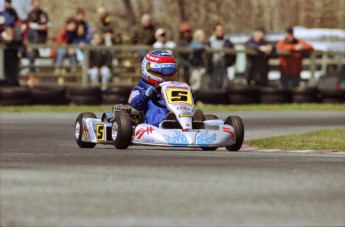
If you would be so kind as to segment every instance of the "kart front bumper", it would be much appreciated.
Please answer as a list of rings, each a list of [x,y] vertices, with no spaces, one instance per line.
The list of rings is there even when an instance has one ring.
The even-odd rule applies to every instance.
[[[229,146],[235,144],[236,140],[236,136],[235,131],[233,127],[229,125],[222,125],[215,129],[186,130],[178,129],[164,129],[160,128],[147,124],[141,124],[136,127],[133,137],[133,144],[149,145],[153,146],[186,147],[222,147]]]

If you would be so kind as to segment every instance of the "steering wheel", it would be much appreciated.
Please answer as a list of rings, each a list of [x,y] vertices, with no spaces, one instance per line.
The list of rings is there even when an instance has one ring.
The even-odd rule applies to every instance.
[[[161,108],[167,108],[166,105],[161,104],[161,103],[158,101],[162,99],[159,98],[157,97],[155,98],[151,98],[151,101],[157,106]],[[159,85],[157,85],[154,87],[159,94],[161,93],[161,86]]]

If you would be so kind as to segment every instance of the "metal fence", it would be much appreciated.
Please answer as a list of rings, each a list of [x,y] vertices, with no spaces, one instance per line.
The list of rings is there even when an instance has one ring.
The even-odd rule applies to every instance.
[[[61,83],[68,86],[78,86],[87,87],[90,85],[88,72],[90,64],[89,59],[90,51],[97,50],[106,50],[111,52],[113,57],[111,85],[120,85],[124,84],[133,85],[140,77],[140,73],[141,53],[150,51],[153,48],[149,46],[133,45],[122,45],[109,47],[103,46],[61,46],[45,44],[43,45],[28,45],[28,47],[46,51],[45,56],[41,56],[36,62],[38,62],[43,59],[47,59],[45,67],[48,67],[49,72],[40,69],[40,65],[36,64],[38,70],[30,74],[36,76],[41,82],[41,84],[45,84],[44,80],[46,79],[46,83],[55,84],[62,80],[68,81],[69,77],[73,82]],[[312,51],[303,61],[303,68],[307,75],[304,79],[306,86],[314,86],[319,76],[326,73],[330,66],[339,67],[344,67],[345,63],[345,52],[323,51]],[[73,75],[66,73],[60,75],[56,78],[52,73],[56,61],[50,57],[50,50],[54,48],[73,48],[81,50],[84,56],[83,59],[79,64],[80,69],[78,73]],[[205,50],[205,54],[233,54],[237,56],[236,63],[228,71],[226,79],[232,81],[239,77],[243,79],[243,73],[245,73],[246,60],[246,56],[251,55],[257,55],[256,51],[240,48],[241,49],[209,49]],[[189,48],[176,48],[170,50],[174,55],[180,65],[181,71],[179,80],[188,82],[190,75],[184,75],[183,66],[185,66],[193,68],[188,59],[186,60],[185,56],[189,56],[193,54],[193,49]],[[275,81],[279,75],[279,61],[278,57],[281,55],[289,55],[289,52],[277,51],[269,59],[270,69],[271,81]],[[4,49],[3,45],[0,49],[0,61],[4,63]],[[0,74],[4,76],[4,66],[0,63]],[[21,73],[20,78],[25,80],[28,76]],[[22,64],[26,60],[22,59]],[[68,63],[64,65],[68,67]],[[25,67],[22,65],[19,67]],[[210,75],[205,76],[210,77]]]

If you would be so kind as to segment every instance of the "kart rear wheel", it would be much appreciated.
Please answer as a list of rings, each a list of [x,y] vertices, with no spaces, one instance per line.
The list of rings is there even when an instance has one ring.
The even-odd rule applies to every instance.
[[[235,130],[236,139],[236,143],[225,148],[229,151],[239,151],[243,143],[244,137],[244,126],[242,121],[240,117],[236,116],[230,116],[225,119],[224,124],[227,124],[233,126]]]
[[[96,144],[94,143],[93,143],[82,141],[83,131],[83,127],[82,118],[97,118],[95,114],[94,113],[86,112],[82,112],[84,113],[80,113],[77,118],[75,124],[75,138],[76,142],[80,148],[94,148]]]
[[[127,114],[117,114],[115,117],[115,121],[113,122],[112,131],[112,138],[114,142],[114,146],[118,149],[127,149],[131,142],[132,136],[132,125],[130,116]]]

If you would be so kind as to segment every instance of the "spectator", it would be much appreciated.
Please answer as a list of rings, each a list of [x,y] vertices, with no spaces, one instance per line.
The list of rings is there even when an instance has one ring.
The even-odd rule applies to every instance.
[[[286,29],[285,38],[277,43],[277,49],[279,50],[288,51],[292,53],[289,55],[282,55],[279,57],[280,63],[281,80],[281,84],[283,88],[289,88],[298,87],[301,79],[300,75],[302,68],[303,53],[310,52],[313,50],[313,47],[305,41],[296,39],[294,35],[293,29],[294,28],[290,27]]]
[[[178,47],[183,48],[189,47],[191,43],[193,38],[192,33],[192,27],[189,23],[185,22],[184,22],[180,24],[179,35]],[[181,80],[185,82],[185,83],[189,83],[190,67],[191,67],[190,60],[190,54],[186,52],[180,52],[179,55],[179,63],[180,67],[179,68],[183,71],[179,74],[182,75],[182,78],[178,78]]]
[[[3,16],[5,20],[3,27],[3,28],[5,31],[8,26],[15,26],[18,20],[18,16],[16,11],[12,6],[12,0],[5,0],[4,9],[4,10],[0,12],[0,16]]]
[[[155,33],[155,29],[153,25],[151,20],[151,16],[148,14],[143,14],[141,18],[140,23],[133,27],[131,31],[131,39],[133,44],[139,44],[152,46],[154,44],[155,40],[154,33]],[[140,50],[135,54],[140,58],[140,62],[142,60],[147,53],[147,51],[145,50]]]
[[[84,45],[90,44],[90,43],[87,32],[86,27],[82,24],[77,24],[76,32],[76,36],[72,43],[72,44],[77,45],[81,47],[86,46]],[[79,62],[83,61],[84,57],[84,55],[81,49],[76,49],[76,53],[77,61]],[[74,72],[72,71],[74,74],[75,72],[74,70]],[[73,68],[71,69],[73,70]]]
[[[206,72],[207,53],[204,51],[208,48],[207,44],[206,37],[204,30],[198,29],[194,32],[193,37],[193,39],[190,45],[190,46],[193,50],[191,60],[192,69],[191,72],[190,83],[192,90],[197,90],[201,89],[204,76]]]
[[[89,73],[91,81],[92,86],[97,86],[99,83],[99,73],[101,76],[101,80],[102,84],[100,89],[105,90],[107,89],[111,73],[111,68],[112,56],[110,52],[107,50],[103,49],[101,50],[94,50],[90,51],[90,60],[89,58],[90,66]],[[90,43],[94,46],[99,46],[104,44],[104,41],[102,36],[100,33],[96,33],[93,38],[92,42]]]
[[[0,16],[0,35],[3,33],[4,29],[5,17],[1,15]]]
[[[85,33],[85,37],[86,43],[90,43],[92,39],[93,34],[92,29],[88,22],[85,19],[85,11],[81,8],[77,8],[75,17],[77,25],[78,28],[80,24],[81,25],[84,27]]]
[[[213,53],[210,59],[209,70],[211,74],[211,78],[210,89],[225,89],[227,85],[227,68],[231,66],[235,63],[236,59],[236,54],[226,54],[220,51],[220,52]],[[227,36],[225,35],[223,25],[218,22],[214,27],[214,33],[209,39],[209,44],[210,48],[220,50],[224,48],[234,48],[233,44]]]
[[[19,66],[20,60],[18,56],[18,50],[22,43],[20,29],[15,27],[14,25],[8,25],[3,33],[1,34],[0,41],[4,43],[6,47],[4,51],[4,75],[7,83],[10,85],[19,86],[18,77]]]
[[[133,44],[139,44],[148,45],[152,46],[154,44],[155,40],[155,35],[154,37],[155,29],[151,21],[151,17],[149,14],[145,14],[141,16],[140,24],[139,24],[135,26],[134,27],[131,32],[131,39]]]
[[[104,7],[99,7],[97,10],[97,15],[98,19],[96,22],[95,28],[96,32],[102,34],[104,41],[105,46],[110,46],[123,43],[122,42],[122,38],[120,34],[116,32],[115,25],[108,12]]]
[[[67,45],[71,44],[74,40],[76,36],[76,28],[77,24],[76,20],[72,17],[71,17],[66,20],[65,24],[58,32],[55,38],[55,44],[60,45]],[[64,59],[67,57],[70,59],[71,65],[71,67],[75,73],[77,65],[77,60],[75,52],[76,51],[72,48],[58,48],[57,53],[57,58],[56,62],[55,75],[59,75],[60,74],[60,70]]]
[[[27,42],[30,44],[42,44],[46,43],[47,39],[48,29],[50,25],[49,20],[47,13],[40,8],[40,0],[32,0],[32,9],[28,16],[29,22],[29,29],[28,33]],[[39,55],[39,53],[37,49],[27,48],[27,55],[29,59],[30,65],[30,71],[33,72],[35,71],[34,64],[35,60]]]
[[[88,36],[86,27],[82,24],[79,24],[77,23],[75,38],[74,38],[72,43],[76,45],[78,45],[82,46],[88,44],[90,44],[91,41]]]
[[[172,49],[176,47],[176,45],[173,41],[169,41],[167,38],[167,36],[166,31],[162,28],[160,28],[156,30],[155,35],[156,41],[153,45],[154,48],[161,49]],[[172,54],[172,51],[170,50],[165,50],[168,52],[171,54]]]
[[[265,30],[262,28],[258,28],[253,31],[252,37],[245,44],[246,48],[256,51],[256,55],[247,55],[246,77],[249,85],[267,86],[268,78],[268,73],[270,68],[269,65],[269,58],[274,49],[272,45],[268,43],[265,39]]]

